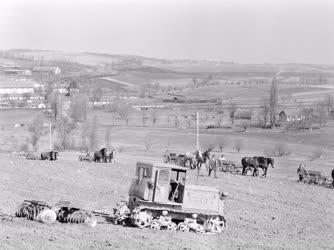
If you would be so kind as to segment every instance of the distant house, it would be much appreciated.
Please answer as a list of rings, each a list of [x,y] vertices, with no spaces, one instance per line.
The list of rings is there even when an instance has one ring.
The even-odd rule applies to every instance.
[[[69,96],[75,93],[79,93],[80,91],[79,87],[78,86],[77,82],[73,81],[72,81],[67,88],[67,93],[64,95]]]
[[[32,74],[31,70],[15,69],[7,69],[9,70],[5,70],[5,74],[7,75],[22,76],[31,76]]]
[[[34,93],[34,90],[37,85],[39,85],[35,82],[30,80],[15,80],[1,79],[0,82],[0,94],[4,95],[5,94],[11,95],[24,94],[30,94]]]
[[[32,71],[34,74],[49,75],[57,75],[61,73],[61,69],[58,67],[34,67],[32,70]]]
[[[303,121],[306,118],[305,115],[298,113],[298,112],[296,113],[292,111],[289,112],[289,113],[285,111],[281,111],[279,114],[279,121],[280,123],[291,122]]]
[[[238,110],[236,110],[231,114],[231,118],[245,120],[251,120],[252,118],[252,111],[248,110],[236,109]]]

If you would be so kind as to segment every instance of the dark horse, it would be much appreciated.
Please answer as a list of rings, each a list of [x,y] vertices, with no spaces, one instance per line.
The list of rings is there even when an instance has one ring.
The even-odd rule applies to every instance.
[[[48,160],[52,161],[57,160],[57,158],[59,154],[57,151],[51,151],[47,152],[42,152],[41,154],[41,158],[39,159],[44,160]]]
[[[106,148],[102,148],[101,150],[97,151],[94,152],[94,161],[97,162],[101,162],[101,161],[106,163],[107,161],[108,163],[110,153],[109,152]]]
[[[258,169],[261,168],[262,168],[263,172],[262,177],[266,177],[267,173],[268,165],[271,165],[273,169],[274,167],[274,160],[273,158],[259,157],[255,156],[257,157],[246,157],[242,158],[241,162],[243,167],[242,174],[243,176],[244,174],[245,176],[247,167],[250,167],[254,169],[253,174],[253,176],[258,176]]]
[[[207,160],[210,159],[210,150],[207,150],[202,153],[199,152],[201,151],[196,151],[195,154],[196,162],[196,166],[198,170],[200,169],[203,163],[207,164]]]

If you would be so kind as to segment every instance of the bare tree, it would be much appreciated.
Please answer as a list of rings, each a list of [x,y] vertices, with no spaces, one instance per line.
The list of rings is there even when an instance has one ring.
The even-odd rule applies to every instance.
[[[142,109],[141,111],[142,119],[142,123],[144,127],[146,126],[146,122],[148,119],[147,115],[145,111],[145,110]]]
[[[98,88],[100,87],[91,89],[90,100],[94,103],[98,102],[100,101],[103,94],[103,92],[102,88]]]
[[[307,127],[309,128],[310,132],[312,132],[314,117],[314,109],[309,107],[303,107],[301,111],[301,113],[304,117],[304,118],[301,123],[303,129]]]
[[[51,106],[52,112],[54,116],[54,119],[57,120],[58,114],[58,110],[60,103],[59,105],[58,95],[54,92],[52,92],[49,97],[48,99]]]
[[[228,140],[222,136],[218,136],[220,137],[217,137],[216,142],[216,144],[221,152],[222,152],[224,148],[225,148],[228,143]]]
[[[179,127],[179,123],[180,123],[178,116],[176,115],[174,118],[174,125],[176,128]]]
[[[43,134],[43,120],[42,116],[36,116],[33,121],[31,126],[30,126],[28,130],[30,133],[30,143],[32,144],[34,151],[36,151],[38,142]]]
[[[271,85],[269,102],[270,112],[270,123],[272,128],[275,127],[276,123],[277,104],[278,100],[277,93],[277,81],[275,76],[274,76],[271,81]]]
[[[223,124],[223,120],[224,122],[223,117],[222,115],[218,115],[217,124],[218,122],[218,127],[221,127]]]
[[[238,107],[237,106],[234,102],[231,102],[228,109],[229,110],[230,118],[233,126],[234,123],[235,113]]]
[[[144,139],[144,143],[146,152],[150,150],[153,144],[153,137],[149,134],[147,134]]]
[[[90,129],[89,138],[89,147],[91,151],[95,150],[98,145],[98,134],[97,136],[98,122],[97,117],[98,116],[94,115],[92,125]]]
[[[61,116],[56,125],[56,129],[57,135],[59,141],[59,145],[58,145],[60,150],[64,150],[68,149],[69,145],[69,138],[71,131],[75,128],[75,124],[70,121],[66,116]]]
[[[71,97],[71,99],[70,114],[74,121],[77,121],[86,120],[87,116],[88,102],[88,97],[82,94],[78,94]]]
[[[334,109],[334,99],[332,95],[327,95],[324,99],[324,105],[326,108],[328,114],[329,116]]]
[[[158,114],[157,109],[154,108],[151,112],[151,118],[153,126],[155,126],[158,120]]]
[[[128,124],[129,118],[130,106],[126,103],[123,102],[119,103],[118,109],[118,113],[121,119],[125,121],[127,126]]]
[[[328,120],[328,116],[326,104],[322,101],[323,102],[318,102],[315,106],[315,115],[316,119],[319,124],[320,128],[321,127],[325,126]]]
[[[236,152],[240,152],[241,148],[242,150],[243,145],[243,141],[241,139],[237,139],[236,141],[235,139],[234,146],[234,148],[238,151]]]
[[[109,127],[107,127],[105,134],[105,143],[107,148],[109,148],[110,144],[111,136],[111,128]]]
[[[81,150],[85,152],[88,152],[89,148],[90,150],[89,143],[89,136],[90,132],[89,125],[87,121],[86,121],[82,123],[81,134],[80,132],[81,142]]]
[[[265,128],[266,129],[267,124],[268,120],[268,116],[270,112],[270,107],[269,105],[265,103],[261,108],[259,113],[259,117],[261,122],[261,127]]]
[[[240,124],[240,125],[244,130],[244,132],[246,132],[248,127],[250,127],[250,122],[246,120],[243,120]]]

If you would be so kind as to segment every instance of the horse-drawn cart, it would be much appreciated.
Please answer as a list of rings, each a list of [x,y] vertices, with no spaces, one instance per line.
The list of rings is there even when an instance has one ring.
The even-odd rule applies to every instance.
[[[242,166],[236,162],[235,161],[227,160],[222,160],[220,159],[218,160],[219,164],[219,170],[223,172],[228,172],[234,174],[241,174],[242,172]]]
[[[299,182],[303,182],[304,183],[317,185],[327,187],[331,187],[332,183],[330,177],[322,175],[321,171],[308,170],[304,169],[300,169],[300,170],[296,172],[299,174]]]
[[[168,153],[164,155],[164,162],[167,163],[173,164],[181,166],[184,166],[186,158],[186,156],[181,154],[172,153]]]

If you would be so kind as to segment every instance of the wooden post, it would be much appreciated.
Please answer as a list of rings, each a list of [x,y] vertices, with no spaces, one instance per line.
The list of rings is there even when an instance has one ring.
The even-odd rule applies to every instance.
[[[50,122],[49,127],[49,146],[51,152],[52,149],[52,125]]]

